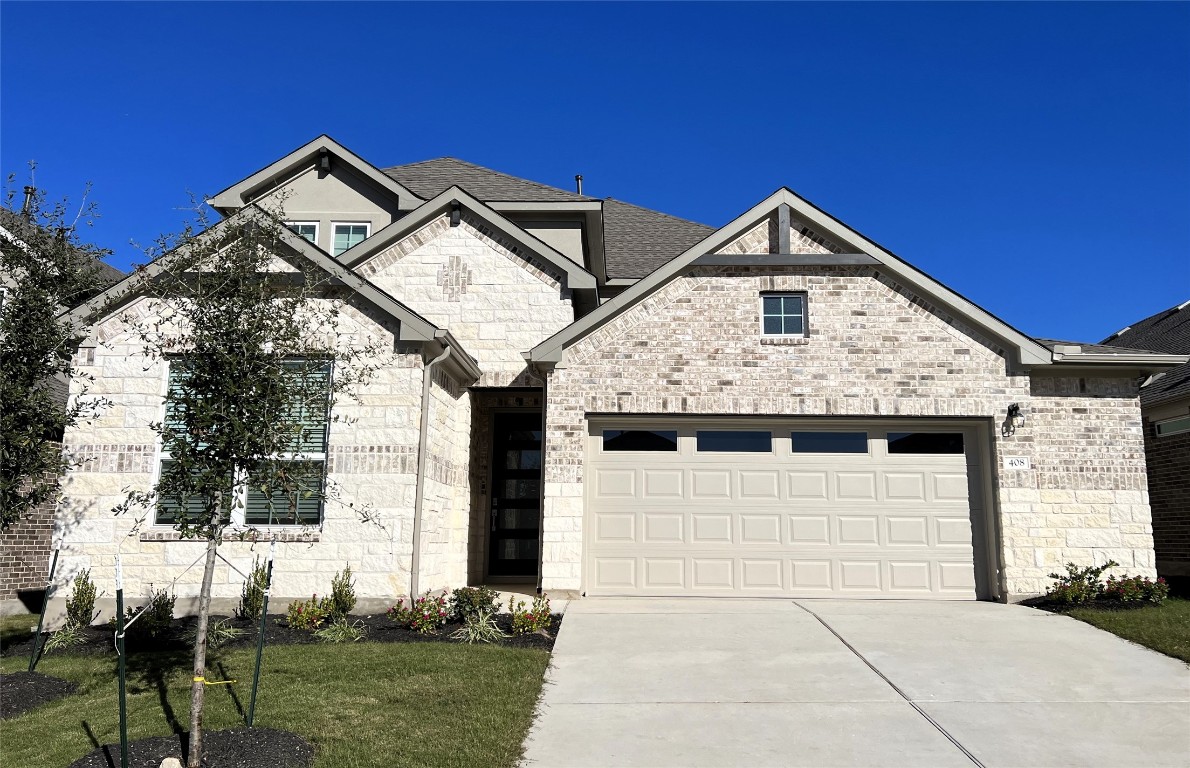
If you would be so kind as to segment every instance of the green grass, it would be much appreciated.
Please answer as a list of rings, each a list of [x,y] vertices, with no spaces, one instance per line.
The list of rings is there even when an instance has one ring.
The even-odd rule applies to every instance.
[[[10,643],[22,641],[33,634],[32,627],[36,626],[39,617],[35,614],[19,614],[0,617],[0,647],[5,647]]]
[[[510,766],[518,761],[549,658],[546,651],[433,643],[401,644],[360,643],[347,645],[278,646],[266,649],[255,724],[293,731],[316,745],[316,766],[354,768],[369,766]],[[93,739],[103,744],[119,742],[115,657],[47,656],[40,663],[37,671],[79,683],[76,694],[0,723],[0,765],[60,768],[94,749]],[[129,736],[134,739],[189,729],[189,660],[182,655],[159,653],[131,657],[129,676]],[[206,729],[217,730],[243,725],[238,708],[248,709],[254,651],[242,650],[214,654],[208,668],[209,679],[238,678],[236,685],[208,687],[205,714]],[[0,659],[0,672],[24,670],[27,659]]]
[[[1077,608],[1069,611],[1068,615],[1136,643],[1190,663],[1190,599],[1169,598],[1162,606],[1149,606],[1133,610],[1113,611],[1090,608]]]

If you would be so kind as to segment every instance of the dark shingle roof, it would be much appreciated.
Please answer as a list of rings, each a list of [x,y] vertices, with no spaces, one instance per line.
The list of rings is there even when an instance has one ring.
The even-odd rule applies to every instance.
[[[604,203],[604,234],[607,278],[641,278],[682,253],[715,231],[712,227],[609,198]]]
[[[95,276],[95,293],[122,280],[126,275],[122,271],[97,258],[93,258],[97,268]],[[17,235],[23,227],[29,226],[16,211],[0,206],[0,224],[10,231],[13,235]]]
[[[458,185],[477,198],[486,202],[562,202],[591,201],[595,199],[529,180],[513,176],[450,157],[444,157],[383,169],[384,173],[416,194],[426,199],[434,197],[453,185]]]
[[[1127,345],[1136,348],[1170,354],[1190,354],[1190,300],[1175,307],[1163,311],[1137,322],[1105,339],[1104,343]],[[1141,390],[1142,404],[1147,406],[1184,396],[1190,396],[1190,362],[1167,372]]]

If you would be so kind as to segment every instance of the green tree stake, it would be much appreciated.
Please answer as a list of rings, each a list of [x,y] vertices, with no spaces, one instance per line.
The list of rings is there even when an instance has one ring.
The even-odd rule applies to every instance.
[[[266,629],[268,601],[271,588],[271,576],[275,551],[275,537],[271,543],[266,575],[265,588],[263,594],[262,606],[255,665],[250,702],[247,718],[247,727],[253,727],[254,715]]]
[[[122,571],[119,557],[117,555],[116,576],[117,585],[116,596],[116,648],[118,656],[119,723],[121,747],[121,768],[128,768],[129,763],[128,750],[126,691],[125,635],[125,620],[122,581]]]
[[[54,549],[45,591],[41,613],[38,623],[28,672],[34,672],[39,656],[44,621],[53,587],[53,583],[60,547],[55,547]]]

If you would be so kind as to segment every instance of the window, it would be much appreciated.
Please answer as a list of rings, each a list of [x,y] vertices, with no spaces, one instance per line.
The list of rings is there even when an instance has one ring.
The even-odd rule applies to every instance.
[[[806,336],[806,296],[803,292],[792,294],[762,294],[762,324],[763,334],[767,336]]]
[[[1175,418],[1161,421],[1155,423],[1155,432],[1157,436],[1165,436],[1187,432],[1190,432],[1190,416],[1183,416]]]
[[[611,451],[677,452],[677,430],[603,430],[603,451]]]
[[[964,454],[963,434],[959,433],[944,433],[922,432],[913,433],[895,432],[889,432],[887,436],[889,454]]]
[[[771,431],[715,430],[698,430],[696,434],[696,446],[698,452],[771,452]]]
[[[318,234],[318,222],[294,222],[288,222],[287,225],[293,232],[303,237],[313,244],[317,244]]]
[[[370,225],[366,223],[334,223],[333,254],[337,256],[348,250],[364,240],[369,236]]]
[[[226,512],[225,520],[235,525],[316,525],[322,521],[322,479],[327,455],[328,421],[327,405],[329,401],[331,365],[312,365],[306,361],[295,360],[284,364],[293,377],[303,377],[301,400],[286,408],[286,418],[292,422],[294,434],[289,450],[275,456],[284,469],[279,476],[271,479],[281,487],[266,489],[263,481],[238,471],[231,485],[239,502]],[[187,518],[203,513],[204,500],[200,497],[161,499],[154,519],[157,524],[172,525],[179,511],[185,510]],[[177,392],[185,384],[186,368],[184,360],[170,361],[168,381],[170,392]],[[167,405],[165,421],[168,426],[181,427],[181,421],[176,409]],[[161,456],[162,469],[171,465],[171,456],[163,449]]]
[[[857,453],[864,454],[868,453],[868,436],[866,432],[821,432],[800,431],[791,433],[792,453]]]

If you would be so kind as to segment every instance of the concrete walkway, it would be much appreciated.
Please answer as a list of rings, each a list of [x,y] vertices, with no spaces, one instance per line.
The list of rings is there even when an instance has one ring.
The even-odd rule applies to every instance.
[[[572,601],[558,639],[537,718],[526,743],[526,766],[952,766],[1023,767],[1100,766],[1149,768],[1190,766],[1190,666],[1068,618],[1017,606],[969,602],[801,600],[604,599]]]

